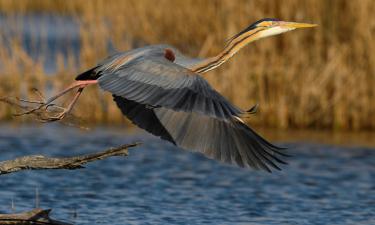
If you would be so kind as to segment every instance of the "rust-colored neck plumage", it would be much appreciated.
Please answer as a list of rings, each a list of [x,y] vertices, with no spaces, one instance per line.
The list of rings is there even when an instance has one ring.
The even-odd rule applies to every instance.
[[[247,32],[242,32],[236,35],[232,38],[229,41],[222,52],[221,52],[216,56],[208,58],[195,65],[191,68],[190,68],[193,72],[200,73],[204,73],[209,71],[220,66],[221,65],[229,59],[241,49],[248,44],[260,38],[259,33],[259,32],[265,29],[264,28],[258,27],[257,27]]]

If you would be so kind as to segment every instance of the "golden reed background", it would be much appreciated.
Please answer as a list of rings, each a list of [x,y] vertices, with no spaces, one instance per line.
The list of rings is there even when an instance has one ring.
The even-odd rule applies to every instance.
[[[94,65],[109,53],[107,43],[110,39],[117,50],[127,50],[137,45],[164,43],[172,44],[188,55],[204,57],[218,53],[223,47],[226,39],[258,19],[272,17],[290,21],[318,23],[319,28],[296,31],[256,42],[247,47],[222,67],[205,75],[211,84],[237,105],[246,108],[258,102],[261,110],[250,121],[252,125],[285,128],[324,128],[348,130],[375,129],[375,42],[373,38],[375,33],[375,0],[352,1],[348,0],[273,0],[185,0],[181,1],[163,0],[134,0],[122,1],[100,0],[95,1],[79,0],[0,0],[0,13],[4,15],[24,15],[30,13],[49,13],[73,17],[79,23],[81,47],[79,68],[75,67],[72,55],[65,64],[61,56],[57,57],[58,70],[54,76],[46,76],[43,67],[43,57],[35,61],[25,51],[17,38],[13,39],[8,51],[4,46],[4,38],[0,30],[0,96],[21,96],[29,98],[34,97],[29,90],[32,86],[43,90],[48,83],[56,91],[71,82],[76,74]],[[108,94],[99,92],[95,86],[85,91],[74,112],[88,122],[115,123],[125,121]],[[0,119],[10,120],[12,109],[1,103],[0,110]]]

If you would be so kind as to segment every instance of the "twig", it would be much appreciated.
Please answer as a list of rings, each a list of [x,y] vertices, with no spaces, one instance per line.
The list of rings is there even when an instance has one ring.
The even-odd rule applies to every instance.
[[[33,117],[36,121],[44,123],[53,122],[50,118],[52,117],[50,114],[55,112],[56,109],[60,110],[64,109],[60,107],[60,106],[52,104],[48,105],[46,108],[42,108],[38,110],[33,110],[32,111],[33,107],[27,104],[23,104],[21,103],[40,104],[40,102],[36,101],[32,101],[15,98],[9,97],[0,97],[0,102],[6,103],[7,104],[15,108],[16,109],[23,111],[23,112],[15,114],[13,115],[15,116],[26,115],[28,114],[33,116]],[[84,126],[80,125],[81,119],[78,117],[70,113],[70,114],[65,117],[64,120],[58,120],[61,124],[69,126],[73,126],[82,129],[88,130],[88,128]],[[52,108],[52,110],[48,109]]]
[[[71,225],[71,224],[51,219],[49,216],[51,209],[44,210],[38,208],[33,210],[26,212],[14,214],[0,214],[0,224],[5,225],[21,225],[19,224],[26,225]]]
[[[30,108],[27,106],[22,105],[17,102],[17,99],[12,98],[8,97],[1,97],[0,100],[0,102],[6,103],[12,106],[16,106],[18,109],[27,110]]]
[[[141,143],[135,143],[119,146],[121,147],[112,148],[96,153],[78,156],[59,158],[50,158],[45,156],[39,155],[24,156],[11,160],[0,162],[0,175],[16,172],[23,170],[33,170],[56,169],[75,169],[84,168],[83,165],[90,162],[104,159],[109,157],[118,156],[128,156],[128,148],[135,147]]]
[[[52,104],[47,106],[55,108],[52,108],[52,111],[47,111],[48,108],[45,109],[41,108],[36,108],[26,104],[22,104],[20,103],[41,104],[40,102],[36,101],[25,100],[16,98],[8,97],[2,97],[1,96],[0,101],[1,102],[8,104],[13,107],[14,107],[19,110],[20,110],[24,111],[13,115],[18,116],[30,114],[33,115],[38,119],[36,120],[45,121],[47,117],[48,118],[50,117],[49,113],[54,113],[54,109],[59,109],[59,106],[56,106]]]

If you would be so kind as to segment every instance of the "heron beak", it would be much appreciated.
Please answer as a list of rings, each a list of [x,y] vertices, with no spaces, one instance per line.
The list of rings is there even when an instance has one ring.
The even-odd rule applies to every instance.
[[[306,28],[316,27],[317,25],[317,24],[301,23],[291,22],[287,22],[281,21],[279,22],[281,27],[289,29]]]

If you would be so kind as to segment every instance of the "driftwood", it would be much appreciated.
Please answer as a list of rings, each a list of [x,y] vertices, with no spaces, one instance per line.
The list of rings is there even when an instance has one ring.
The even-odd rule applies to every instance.
[[[46,210],[40,209],[34,209],[34,210],[26,212],[14,214],[0,214],[0,224],[3,225],[72,225],[69,223],[67,223],[51,219],[49,216],[51,209]]]
[[[128,148],[137,146],[139,143],[134,144],[122,145],[123,146],[108,149],[104,151],[96,153],[79,156],[60,158],[52,158],[40,155],[33,155],[20,157],[15,159],[2,162],[0,162],[0,175],[16,172],[23,170],[33,170],[56,169],[76,169],[83,168],[83,165],[89,162],[103,159],[114,156],[128,156]],[[60,108],[63,108],[50,103],[44,107],[36,108],[29,105],[34,103],[41,104],[37,101],[21,100],[17,98],[5,97],[0,99],[0,101],[11,105],[19,110],[26,112],[17,115],[23,115],[30,114],[35,116],[37,120],[44,122],[53,122],[51,114]],[[34,90],[41,100],[44,101],[44,98],[40,92],[36,90]]]
[[[56,158],[48,157],[41,155],[35,155],[25,156],[10,160],[0,162],[0,175],[26,170],[64,169],[68,169],[70,170],[84,168],[84,164],[94,161],[100,160],[115,156],[128,156],[128,148],[135,147],[141,143],[135,143],[120,146],[115,148],[111,148],[100,152],[77,156]],[[0,225],[36,225],[40,224],[47,225],[71,225],[68,223],[54,220],[49,217],[50,210],[34,209],[34,210],[17,214],[0,214]],[[61,120],[62,118],[55,120],[50,119],[55,117],[50,115],[56,112],[56,110],[62,109],[64,108],[52,104],[47,105],[44,107],[34,108],[29,105],[34,103],[41,104],[37,102],[25,101],[15,98],[0,98],[0,102],[6,103],[24,112],[17,115],[21,116],[28,114],[34,116],[39,122],[48,122],[59,121],[67,125],[72,125]],[[37,91],[42,101],[44,97]],[[21,104],[23,103],[31,103],[29,104]],[[70,117],[75,117],[70,114]]]
[[[141,143],[134,143],[120,146],[115,148],[108,149],[101,152],[78,156],[59,158],[52,158],[40,155],[23,156],[15,159],[2,162],[0,162],[0,175],[16,172],[23,170],[33,170],[56,169],[68,169],[70,170],[75,169],[84,168],[83,165],[89,162],[100,160],[110,157],[117,156],[128,156],[128,148],[135,147]]]

